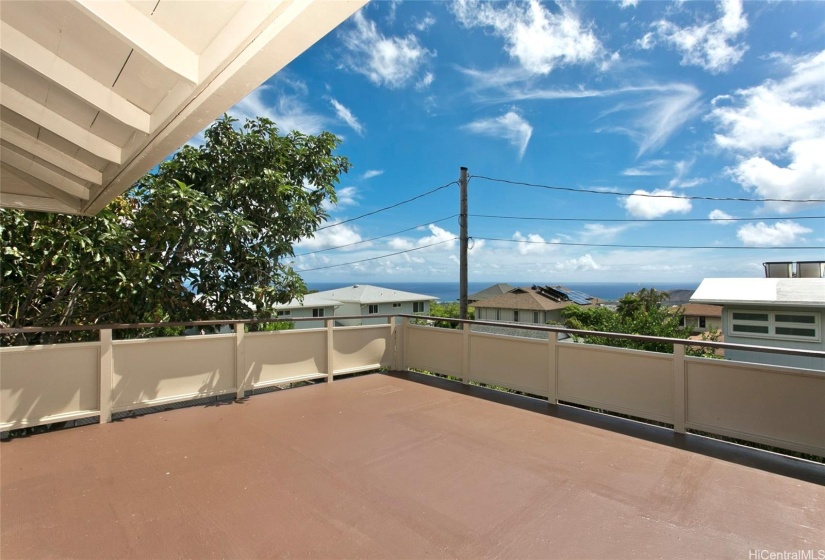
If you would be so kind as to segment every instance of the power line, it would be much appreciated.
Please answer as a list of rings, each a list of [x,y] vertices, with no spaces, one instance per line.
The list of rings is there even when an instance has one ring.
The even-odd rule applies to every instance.
[[[453,185],[457,184],[457,181],[453,181],[446,184],[403,201],[363,214],[359,216],[338,222],[315,229],[319,231],[334,227],[351,222],[388,210],[392,209],[432,194]]]
[[[318,250],[294,255],[296,257],[306,256],[323,252],[340,249],[362,244],[396,235],[420,228],[428,225],[438,223],[457,217],[458,213],[438,220],[430,221],[395,232],[347,244]]]
[[[825,219],[825,216],[777,217],[741,218],[670,218],[648,219],[618,219],[596,218],[566,218],[544,217],[514,216],[477,214],[469,214],[470,217],[497,219],[530,220],[545,221],[566,221],[589,222],[638,222],[642,223],[655,222],[723,222],[748,221],[791,220],[800,220]]]
[[[308,269],[302,269],[297,272],[301,273],[314,271],[344,266],[382,259],[398,255],[412,252],[435,246],[452,241],[454,241],[459,238],[453,237],[454,238],[447,239],[430,244],[389,254],[343,263]]]
[[[607,244],[580,243],[545,241],[506,239],[502,238],[472,237],[476,240],[495,241],[514,243],[520,243],[571,246],[598,247],[615,248],[634,248],[657,249],[712,249],[741,250],[820,250],[825,249],[825,246],[779,246],[761,247],[739,246],[683,246],[661,245]]]
[[[764,198],[726,197],[693,196],[681,195],[669,195],[646,193],[631,193],[616,191],[589,189],[579,189],[568,187],[562,187],[531,183],[474,175],[473,178],[514,185],[552,190],[569,192],[620,196],[629,197],[633,196],[651,198],[664,198],[692,200],[727,201],[750,202],[775,202],[798,203],[825,203],[825,199],[786,199]]]

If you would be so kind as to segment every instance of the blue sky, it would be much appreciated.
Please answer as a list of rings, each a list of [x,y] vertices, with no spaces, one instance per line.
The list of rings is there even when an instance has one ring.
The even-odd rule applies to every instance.
[[[825,259],[825,220],[802,218],[825,215],[823,203],[771,202],[764,199],[825,200],[825,3],[819,2],[537,2],[465,2],[373,1],[232,109],[234,116],[269,116],[282,128],[314,133],[327,129],[343,139],[339,150],[354,166],[338,187],[339,204],[331,209],[329,226],[399,202],[459,179],[459,166],[469,167],[470,281],[590,282],[696,282],[705,277],[761,277],[763,261]],[[458,281],[458,187],[453,185],[398,208],[322,230],[296,247],[295,267],[308,282]],[[669,196],[751,198],[754,202],[673,198]],[[528,187],[487,180],[481,176],[571,190]],[[602,247],[596,245],[648,245],[652,248]],[[339,249],[323,250],[380,237],[387,237]],[[396,256],[336,266],[404,251]],[[775,247],[821,247],[806,250]]]

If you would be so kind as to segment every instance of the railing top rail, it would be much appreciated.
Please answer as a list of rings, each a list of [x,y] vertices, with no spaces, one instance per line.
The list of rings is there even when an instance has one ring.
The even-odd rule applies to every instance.
[[[645,342],[664,343],[686,346],[744,350],[780,354],[820,358],[825,358],[825,351],[810,350],[720,342],[645,335],[640,335],[576,329],[560,326],[522,324],[518,323],[507,323],[492,321],[464,320],[455,318],[450,318],[403,314],[398,316],[410,319],[414,319],[438,321],[447,321],[456,323],[535,331],[562,333],[582,336],[612,338]]]
[[[84,331],[141,329],[175,327],[206,326],[271,323],[278,322],[291,322],[356,320],[397,317],[397,314],[371,314],[366,316],[359,315],[347,316],[307,317],[295,317],[287,316],[264,318],[238,319],[222,319],[164,322],[129,323],[116,323],[85,325],[74,325],[31,327],[12,327],[0,328],[0,334],[26,334],[50,332],[79,332]]]

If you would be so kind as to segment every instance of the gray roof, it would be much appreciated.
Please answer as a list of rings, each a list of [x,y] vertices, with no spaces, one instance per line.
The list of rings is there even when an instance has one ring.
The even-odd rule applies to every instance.
[[[491,297],[474,303],[474,308],[491,308],[525,310],[543,310],[548,311],[558,309],[562,309],[570,305],[577,305],[576,302],[569,300],[556,301],[542,294],[534,287],[522,287],[520,288],[515,288],[510,292]],[[582,306],[593,305],[603,303],[597,298],[590,297],[587,304],[577,304]],[[558,289],[564,289],[559,286]]]
[[[468,296],[468,300],[478,301],[506,293],[516,288],[515,287],[505,283],[498,283]]]
[[[386,303],[433,301],[438,299],[433,296],[419,294],[370,285],[353,285],[315,293],[307,294],[303,299],[303,303],[295,299],[285,304],[277,304],[274,309],[291,309],[305,307],[323,307],[338,306],[345,303],[357,303],[362,305]]]
[[[691,303],[728,304],[751,304],[781,306],[825,307],[825,279],[819,278],[710,278],[703,281],[691,298]]]

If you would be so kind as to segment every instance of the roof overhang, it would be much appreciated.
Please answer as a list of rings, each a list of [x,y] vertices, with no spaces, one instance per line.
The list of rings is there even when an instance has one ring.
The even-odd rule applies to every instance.
[[[91,215],[95,214],[188,140],[363,6],[368,0],[223,0],[219,2],[199,0],[1,0],[0,5],[0,65],[0,207]]]
[[[690,299],[690,303],[713,304],[727,306],[736,305],[785,306],[816,308],[825,308],[825,279],[819,278],[710,278],[703,280]]]

